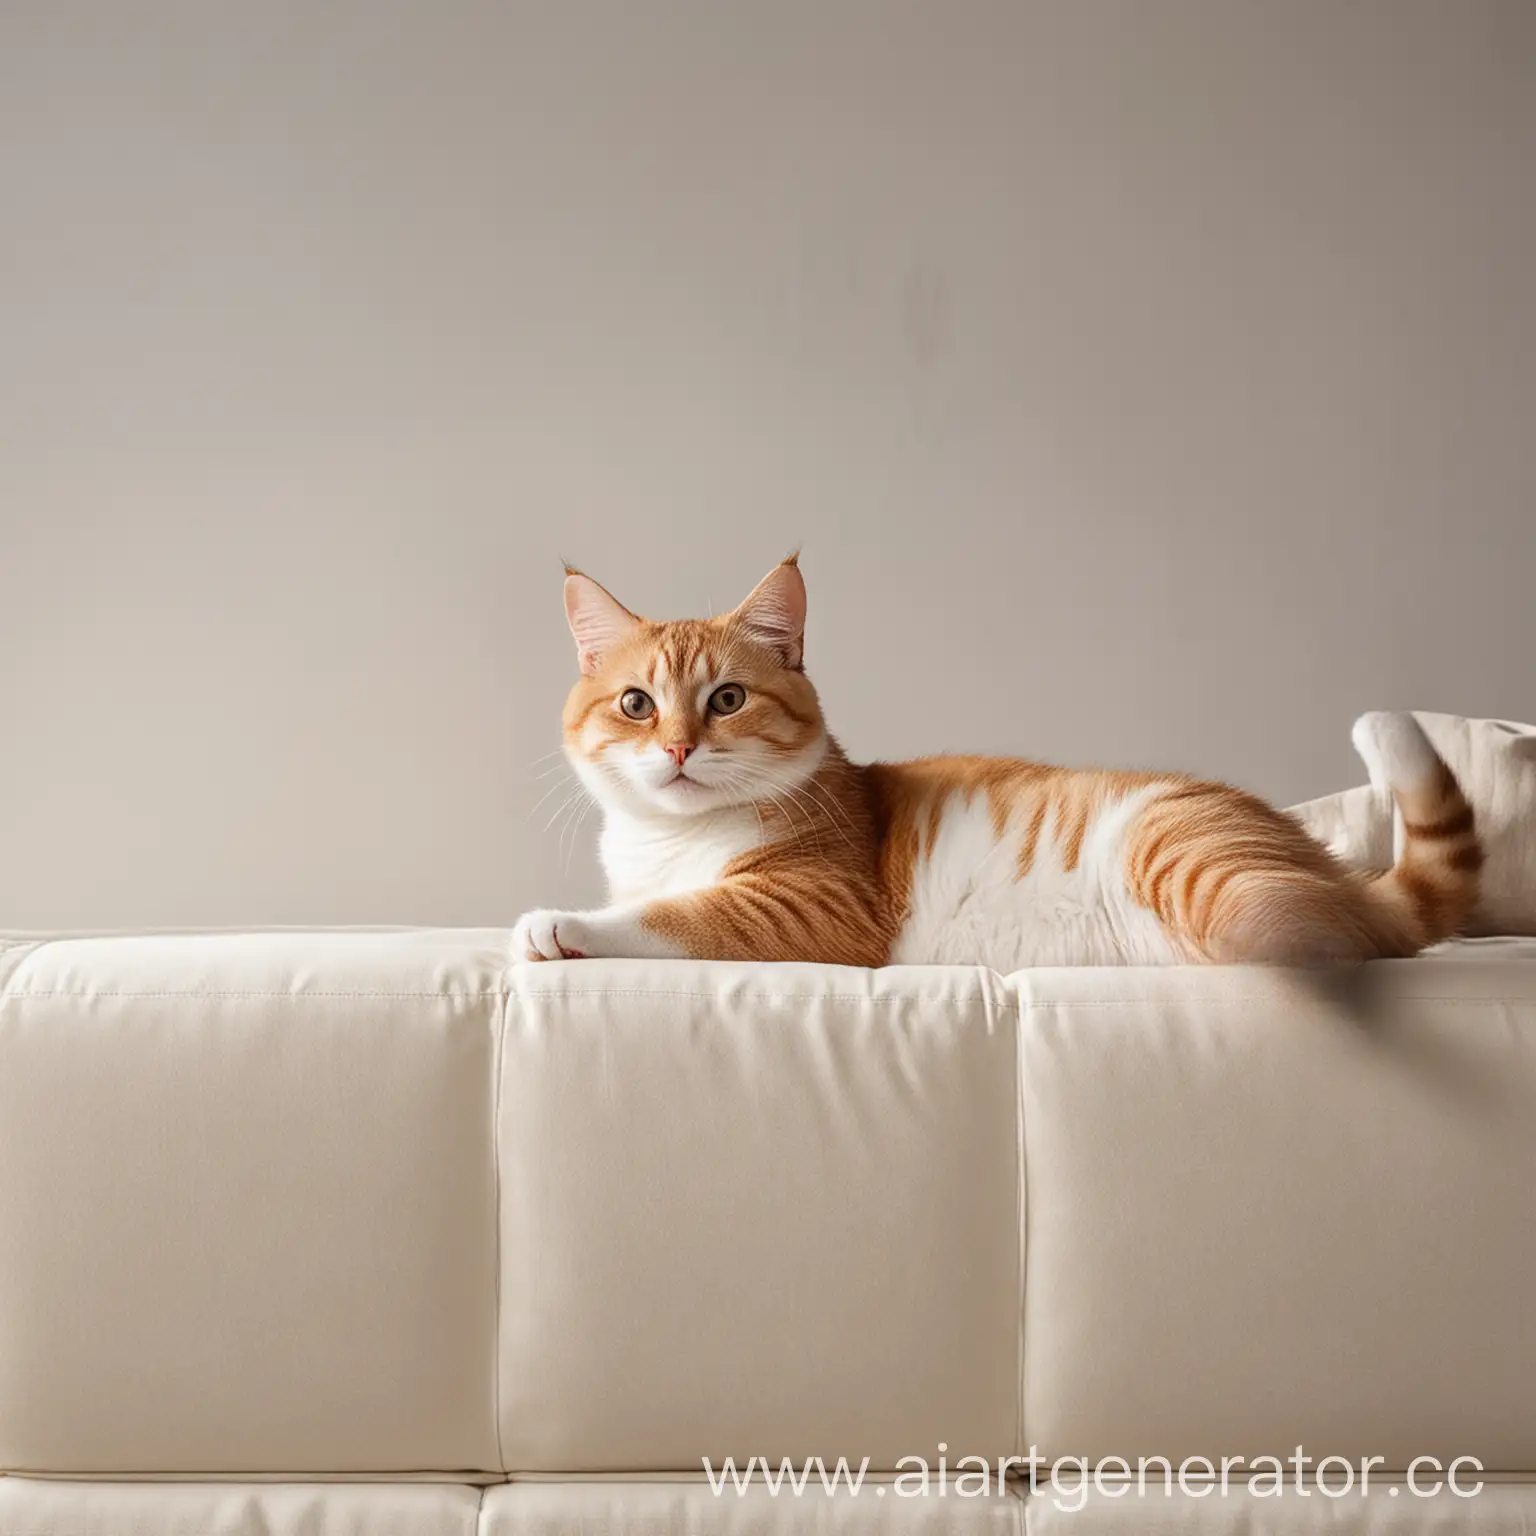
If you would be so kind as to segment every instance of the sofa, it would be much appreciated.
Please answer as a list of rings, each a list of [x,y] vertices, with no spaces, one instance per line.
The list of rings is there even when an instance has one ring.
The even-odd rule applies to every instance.
[[[745,1536],[778,1531],[1062,1534],[1536,1532],[1536,941],[1484,940],[1377,967],[1349,1004],[1298,973],[1244,968],[1031,971],[625,962],[510,964],[503,930],[346,930],[0,939],[0,1536]]]

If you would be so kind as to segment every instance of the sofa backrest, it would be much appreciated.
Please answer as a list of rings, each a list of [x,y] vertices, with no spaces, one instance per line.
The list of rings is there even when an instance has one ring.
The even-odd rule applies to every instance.
[[[507,967],[505,933],[494,930],[228,934],[0,941],[0,1469],[51,1473],[370,1474],[686,1471],[760,1455],[898,1468],[903,1458],[1071,1457],[1341,1455],[1400,1469],[1417,1456],[1477,1456],[1489,1470],[1536,1470],[1536,1307],[1536,962],[1427,960],[1376,967],[1375,1023],[1362,1028],[1296,976],[1248,969],[1026,972],[595,962]]]

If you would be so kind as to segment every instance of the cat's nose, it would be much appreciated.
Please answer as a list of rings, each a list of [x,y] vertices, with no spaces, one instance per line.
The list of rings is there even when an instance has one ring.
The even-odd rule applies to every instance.
[[[695,750],[695,746],[691,744],[672,744],[665,749],[680,769],[683,766],[691,753]]]

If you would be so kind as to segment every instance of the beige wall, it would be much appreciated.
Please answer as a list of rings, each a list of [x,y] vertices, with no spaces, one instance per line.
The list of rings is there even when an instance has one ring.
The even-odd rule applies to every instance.
[[[557,553],[582,562],[639,609],[670,615],[730,604],[788,547],[803,540],[813,603],[808,660],[846,745],[861,756],[960,748],[1195,768],[1291,800],[1357,781],[1346,729],[1359,709],[1393,704],[1536,718],[1536,7],[1525,0],[678,0],[316,5],[20,2],[0,14],[0,926],[509,920],[525,905],[594,894],[590,817],[567,869],[536,775],[573,667],[560,612]]]

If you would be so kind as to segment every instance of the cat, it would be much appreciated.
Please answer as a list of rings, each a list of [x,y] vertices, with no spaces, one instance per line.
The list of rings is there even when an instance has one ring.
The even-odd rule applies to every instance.
[[[1471,806],[1411,714],[1375,713],[1357,722],[1353,738],[1375,781],[1390,786],[1405,822],[1401,857],[1388,872],[1350,873],[1289,817],[1244,791],[1180,774],[1067,769],[1007,758],[948,756],[862,766],[849,761],[828,731],[803,659],[807,590],[795,555],[775,568],[732,613],[708,620],[652,622],[630,612],[596,581],[567,566],[564,600],[581,672],[563,711],[564,753],[603,813],[601,849],[611,904],[595,911],[530,911],[513,931],[513,956],[533,961],[609,957],[821,962],[857,966],[945,962],[993,967],[1230,963],[1321,964],[1406,955],[1455,934],[1475,904],[1482,856]]]

